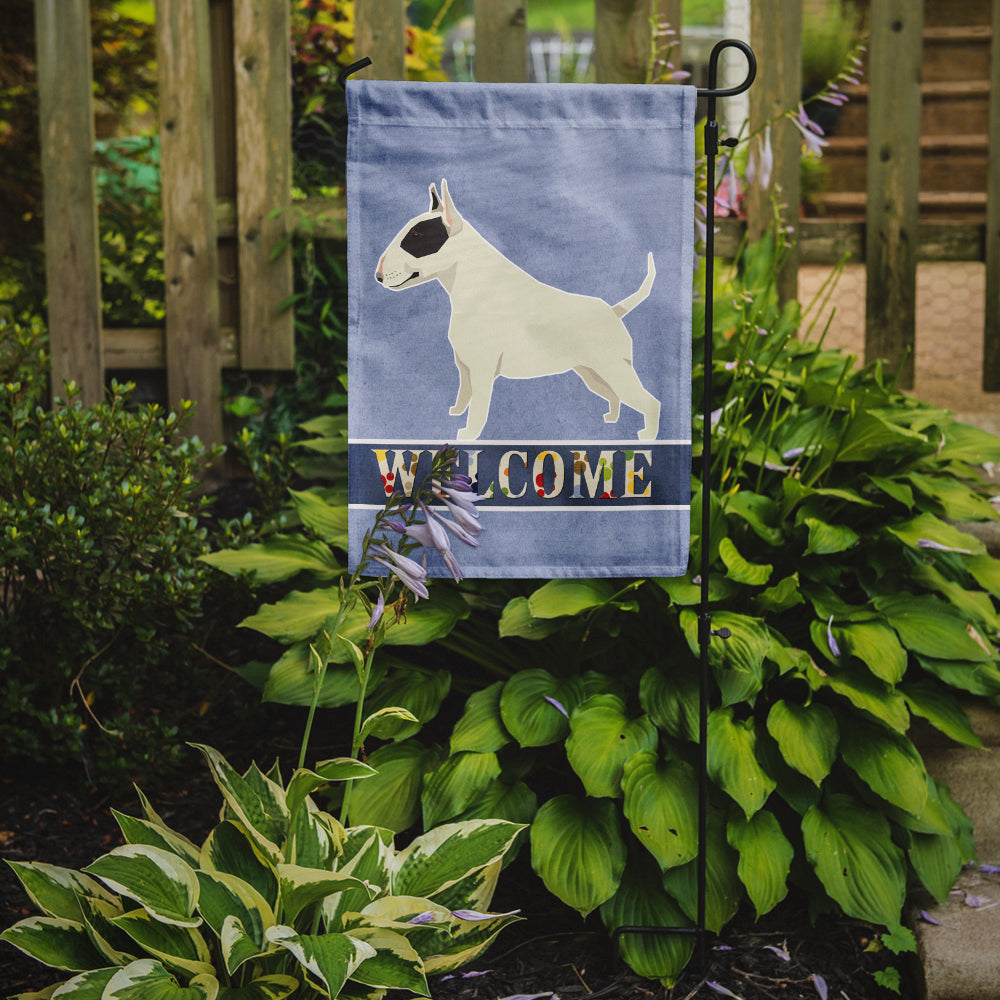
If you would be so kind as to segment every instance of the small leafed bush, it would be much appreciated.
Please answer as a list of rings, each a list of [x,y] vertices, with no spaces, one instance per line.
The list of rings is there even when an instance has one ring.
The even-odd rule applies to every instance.
[[[118,769],[143,756],[176,753],[176,731],[157,714],[156,695],[191,659],[186,641],[197,622],[207,575],[197,557],[207,550],[205,531],[198,523],[197,476],[208,458],[205,447],[185,433],[187,405],[177,415],[153,406],[131,408],[130,386],[113,384],[104,403],[82,406],[76,387],[66,386],[66,398],[44,409],[46,366],[40,325],[0,324],[0,710],[0,740],[5,758],[56,764],[84,760],[94,777],[101,769]]]
[[[3,932],[1,938],[45,964],[73,975],[58,988],[58,996],[118,1000],[158,997],[191,1000],[281,1000],[286,997],[379,998],[390,988],[429,997],[426,975],[453,970],[478,956],[517,913],[487,913],[504,857],[522,827],[500,820],[447,824],[397,850],[390,831],[370,826],[346,828],[316,805],[310,795],[332,781],[369,779],[374,770],[353,758],[339,758],[296,770],[286,786],[275,767],[265,774],[255,765],[241,775],[215,750],[201,746],[225,803],[219,822],[200,846],[166,826],[142,794],[143,819],[114,813],[127,841],[79,872],[46,864],[13,862],[12,868],[42,915],[26,918]]]

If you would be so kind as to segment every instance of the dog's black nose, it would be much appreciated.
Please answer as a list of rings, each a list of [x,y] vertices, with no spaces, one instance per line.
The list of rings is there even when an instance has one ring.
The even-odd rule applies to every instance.
[[[376,272],[376,280],[381,283],[385,280],[383,276],[380,272]]]

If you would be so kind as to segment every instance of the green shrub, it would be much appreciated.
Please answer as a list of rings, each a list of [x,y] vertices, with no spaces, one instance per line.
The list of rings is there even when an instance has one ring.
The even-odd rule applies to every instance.
[[[313,802],[311,794],[329,783],[370,778],[373,769],[352,758],[339,758],[296,770],[285,786],[276,766],[265,774],[255,765],[241,775],[215,750],[202,746],[225,805],[220,820],[201,846],[166,826],[142,795],[143,819],[114,813],[127,841],[79,872],[43,863],[10,863],[40,913],[6,929],[0,938],[54,969],[73,974],[58,991],[60,995],[86,997],[174,997],[231,1000],[332,997],[379,999],[391,988],[429,997],[426,974],[450,971],[476,958],[517,913],[487,913],[503,859],[522,828],[502,821],[450,824],[397,850],[390,831],[361,825],[347,829]]]
[[[196,558],[207,549],[205,529],[197,522],[204,503],[193,499],[207,456],[204,446],[184,433],[186,403],[179,416],[152,406],[129,408],[130,386],[113,384],[105,402],[83,407],[72,384],[51,409],[43,408],[45,365],[39,325],[0,324],[0,449],[5,457],[0,464],[0,670],[3,676],[0,734],[6,758],[58,763],[82,759],[93,769],[119,769],[146,756],[175,753],[176,735],[166,715],[158,714],[158,697],[191,660],[186,640],[197,623],[207,573]]]

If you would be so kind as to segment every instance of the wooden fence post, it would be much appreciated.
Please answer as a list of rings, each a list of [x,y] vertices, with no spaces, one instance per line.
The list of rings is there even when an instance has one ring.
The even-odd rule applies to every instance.
[[[475,51],[474,74],[477,82],[525,82],[527,75],[525,0],[475,0],[474,7],[475,33]]]
[[[594,59],[597,83],[645,83],[649,69],[651,0],[595,0]]]
[[[49,345],[52,358],[51,384],[53,395],[63,395],[63,382],[73,380],[81,388],[80,399],[87,406],[100,402],[104,394],[97,205],[94,159],[93,86],[89,0],[35,0],[41,151],[44,186],[44,221],[48,308]]]
[[[749,92],[750,130],[755,131],[768,121],[797,106],[801,98],[801,63],[802,7],[800,0],[756,0],[751,7],[751,38],[759,69],[756,82]],[[761,238],[774,220],[773,200],[780,204],[780,225],[794,228],[792,245],[777,279],[778,294],[781,302],[797,298],[800,259],[799,226],[801,134],[788,120],[778,120],[772,126],[771,139],[774,156],[774,167],[769,185],[765,190],[756,179],[747,195],[748,234],[751,241]],[[740,123],[732,123],[729,131],[733,133]]]
[[[290,9],[287,0],[256,0],[233,5],[234,62],[236,90],[237,224],[240,299],[239,326],[240,365],[246,369],[294,369],[294,318],[291,309],[281,305],[293,292],[290,220],[292,157],[289,123],[291,114]],[[275,257],[275,248],[284,241],[285,247]]]
[[[162,192],[164,224],[164,265],[166,281],[166,349],[168,398],[171,405],[185,398],[198,402],[191,431],[208,443],[219,443],[223,439],[220,380],[218,263],[208,0],[158,0],[156,25],[159,83]]]
[[[870,11],[869,110],[867,167],[866,294],[865,361],[881,358],[900,370],[899,387],[913,387],[916,307],[916,268],[918,247],[920,131],[923,0],[872,0]]]
[[[372,59],[373,65],[359,72],[357,76],[385,80],[406,80],[405,57],[405,0],[362,0],[355,5],[355,58],[359,59],[366,56]]]
[[[986,271],[985,316],[983,363],[983,390],[990,392],[1000,391],[1000,0],[994,0],[992,7],[991,75],[990,86],[986,230],[985,249]]]

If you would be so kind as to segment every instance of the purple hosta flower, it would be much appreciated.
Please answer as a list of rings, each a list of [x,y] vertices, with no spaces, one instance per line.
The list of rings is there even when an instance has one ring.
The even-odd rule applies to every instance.
[[[971,555],[972,551],[967,549],[949,546],[929,539],[920,538],[917,541],[917,547]]]
[[[749,185],[758,182],[761,188],[765,190],[769,188],[774,165],[774,156],[771,141],[771,126],[767,124],[762,137],[758,137],[757,143],[751,146],[747,169],[747,178]]]
[[[800,132],[802,136],[808,151],[818,156],[822,156],[822,150],[828,143],[822,137],[824,133],[821,127],[809,118],[801,102],[798,111],[791,119]]]
[[[782,453],[782,459],[786,461],[799,457],[806,451],[805,447],[794,447]]]
[[[765,945],[763,948],[772,952],[785,962],[790,962],[790,954],[785,948],[772,945]]]
[[[474,504],[482,498],[472,493],[471,486],[465,487],[444,481],[432,481],[431,485],[439,499],[450,502],[471,517],[478,518],[479,514]]]
[[[519,909],[503,913],[488,913],[465,909],[451,910],[452,915],[462,920],[473,922],[485,921],[500,917],[514,916],[520,913]]]
[[[482,530],[481,526],[470,518],[459,508],[446,504],[454,515],[457,511],[461,516],[455,516],[455,520],[450,520],[444,517],[433,508],[428,508],[425,513],[453,534],[461,541],[472,547],[479,547],[475,536],[479,534]]]
[[[1000,874],[1000,866],[985,864],[978,866],[978,871],[988,874]]]
[[[935,926],[943,927],[947,929],[957,930],[957,928],[950,925],[946,925],[942,923],[935,918],[926,910],[920,910],[919,913],[920,918],[925,922]]]
[[[448,974],[441,977],[439,982],[443,982],[458,978],[465,979],[476,978],[490,974],[494,970],[484,970],[482,971],[469,971],[456,974]]]
[[[441,519],[433,515],[422,501],[418,501],[418,505],[425,517],[424,527],[426,536],[430,542],[430,546],[424,546],[434,548],[442,558],[456,582],[462,580],[462,574],[457,562],[451,550],[450,541]]]
[[[812,979],[814,987],[821,1000],[827,1000],[828,996],[828,987],[823,977],[817,974],[813,974],[810,978]]]
[[[832,613],[828,621],[827,633],[828,645],[833,656],[839,658],[841,655],[841,650],[832,633],[832,625],[833,617]]]
[[[554,993],[550,991],[541,993],[531,994],[522,994],[510,995],[499,999],[502,1000],[547,1000],[547,998],[552,998],[552,1000],[558,1000],[558,996]]]
[[[367,629],[369,632],[373,631],[378,624],[384,612],[385,603],[383,594],[380,589],[378,597],[368,624]]]
[[[432,911],[424,911],[407,921],[408,924],[417,925],[433,922],[437,919],[436,914]]]
[[[724,986],[714,981],[706,981],[705,985],[711,990],[724,996],[734,998],[734,1000],[742,1000],[742,998]]]
[[[731,156],[728,160],[728,166],[723,179],[719,185],[715,194],[715,204],[717,209],[727,214],[738,214],[742,193]]]
[[[551,696],[545,695],[543,699],[552,705],[563,715],[568,718],[569,714],[566,709],[558,700]]]
[[[418,597],[430,597],[426,585],[426,569],[414,560],[395,551],[384,545],[374,545],[371,550],[374,554],[372,558],[387,568],[410,590]]]

